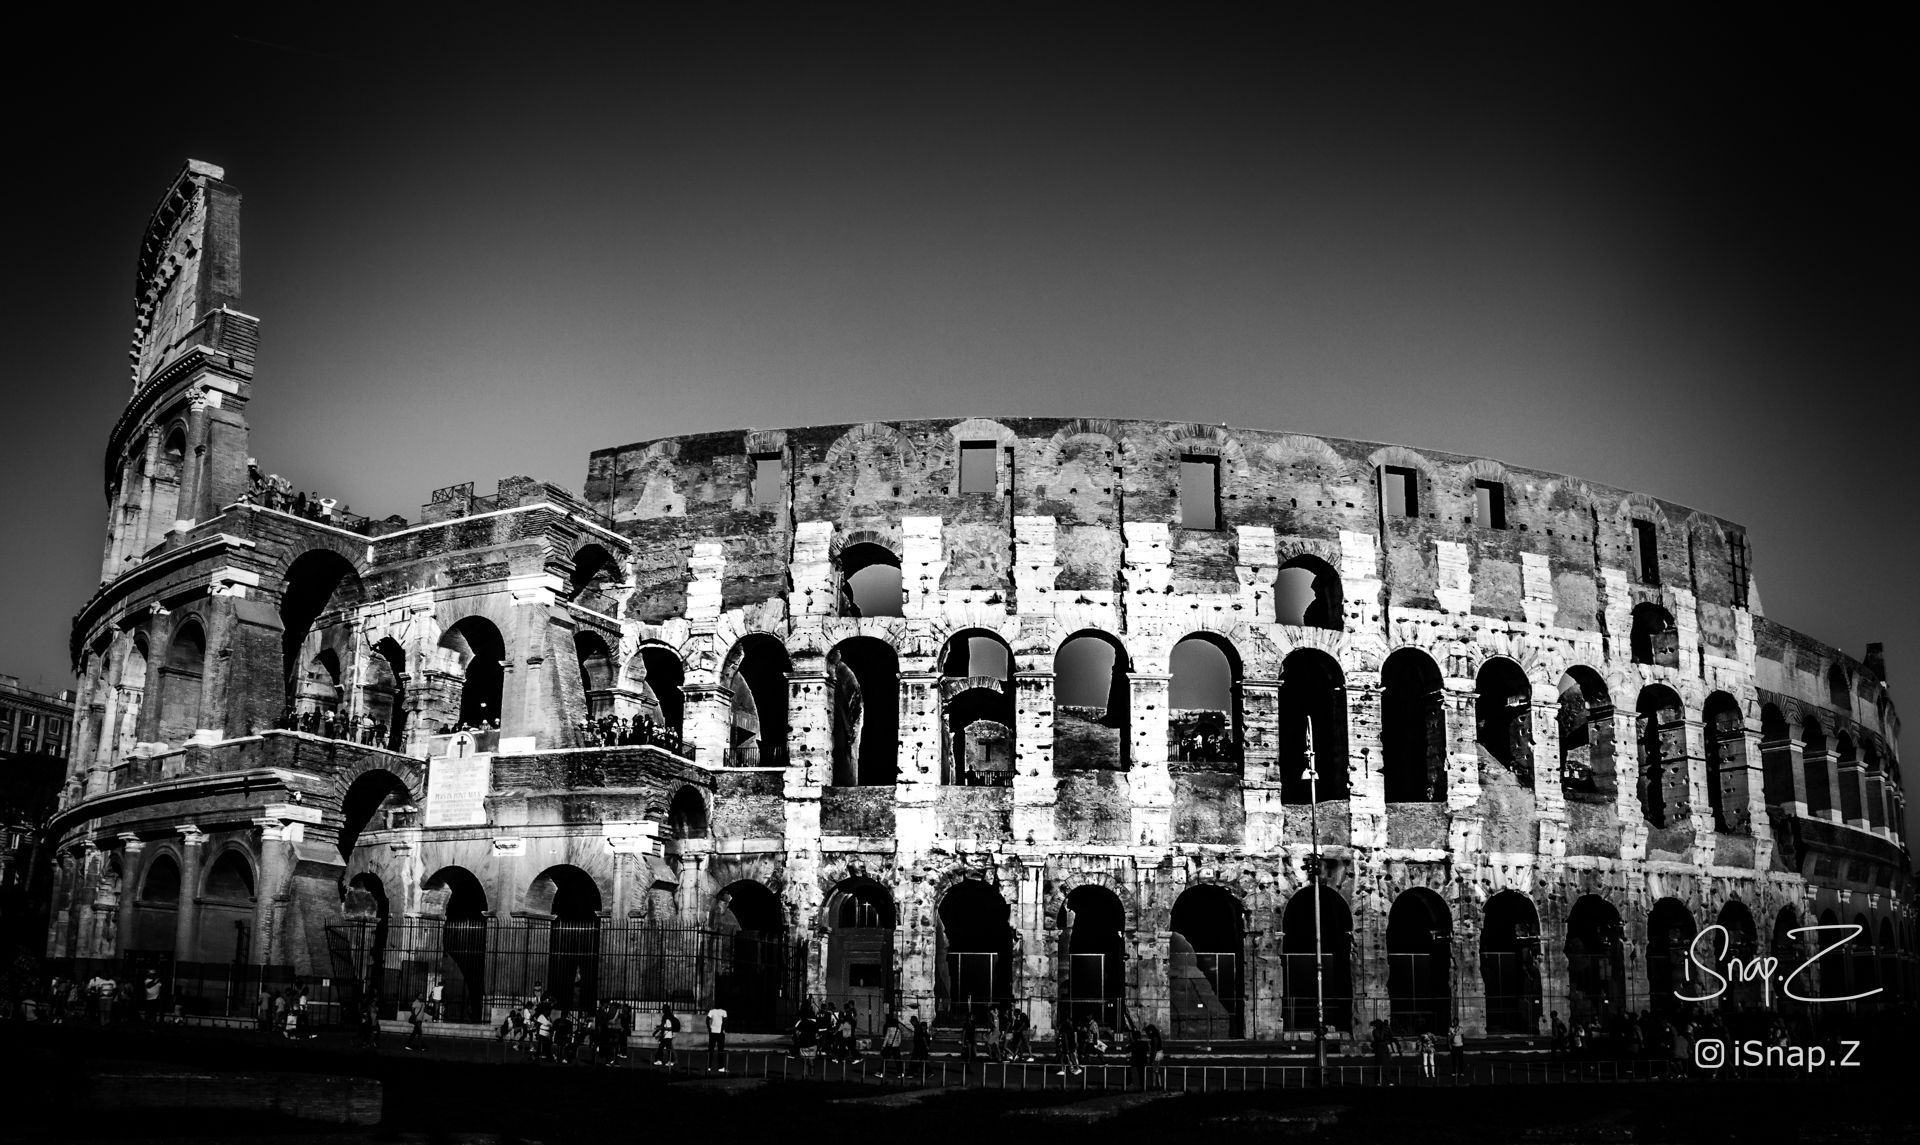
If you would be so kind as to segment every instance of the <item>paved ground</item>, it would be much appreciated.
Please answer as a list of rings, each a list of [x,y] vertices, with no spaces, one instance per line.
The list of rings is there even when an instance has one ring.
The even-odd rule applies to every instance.
[[[1185,1063],[1190,1093],[1122,1093],[1117,1074],[1104,1092],[1088,1074],[1066,1078],[1035,1068],[1025,1072],[1030,1087],[944,1087],[914,1079],[782,1079],[776,1054],[736,1054],[728,1075],[665,1071],[634,1064],[595,1068],[526,1063],[485,1043],[442,1041],[425,1053],[355,1051],[344,1034],[295,1043],[242,1031],[118,1032],[15,1026],[6,1028],[0,1059],[10,1099],[0,1141],[296,1141],[309,1145],[497,1145],[584,1142],[689,1134],[698,1140],[861,1141],[876,1135],[914,1142],[1112,1142],[1118,1135],[1156,1141],[1495,1142],[1908,1142],[1920,1140],[1920,1117],[1908,1099],[1913,1062],[1881,1059],[1876,1067],[1793,1083],[1734,1079],[1592,1082],[1536,1064],[1531,1083],[1489,1084],[1502,1059],[1483,1054],[1474,1086],[1353,1086],[1331,1089],[1241,1089],[1232,1071],[1258,1066],[1209,1064],[1208,1092],[1198,1092],[1198,1064]],[[361,1130],[242,1113],[126,1111],[105,1108],[92,1080],[109,1072],[187,1068],[252,1076],[329,1074],[379,1080],[385,1118],[375,1129]]]

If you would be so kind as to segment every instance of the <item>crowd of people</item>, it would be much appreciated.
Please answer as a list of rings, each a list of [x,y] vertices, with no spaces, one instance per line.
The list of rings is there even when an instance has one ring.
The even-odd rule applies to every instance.
[[[298,731],[333,739],[380,747],[386,743],[388,728],[384,721],[375,720],[364,711],[357,719],[331,709],[312,708],[301,712],[289,706],[275,722],[275,729]]]
[[[143,975],[130,975],[121,979],[106,973],[95,973],[83,983],[76,977],[54,975],[42,997],[23,1001],[23,1016],[27,1020],[63,1024],[70,1022],[102,1026],[136,1025],[154,1029],[166,1021],[178,1024],[184,1021],[179,1003],[173,1000],[157,971],[149,970]]]
[[[248,458],[249,486],[241,499],[243,503],[252,503],[321,523],[338,523],[351,516],[349,508],[332,497],[324,497],[318,492],[296,491],[291,481],[277,474],[262,474],[255,459]]]
[[[678,755],[686,755],[684,740],[679,730],[659,723],[646,713],[639,713],[627,719],[609,714],[595,718],[582,718],[576,727],[583,747],[600,747],[651,745],[660,746]]]

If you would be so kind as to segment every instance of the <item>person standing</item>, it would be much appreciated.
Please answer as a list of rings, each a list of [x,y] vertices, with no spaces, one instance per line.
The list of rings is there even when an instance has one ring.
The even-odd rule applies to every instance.
[[[902,1034],[899,1020],[894,1012],[889,1011],[886,1016],[882,1040],[881,1055],[882,1060],[881,1077],[890,1076],[901,1056]],[[904,1067],[900,1071],[904,1077]]]
[[[675,1063],[674,1040],[681,1024],[670,1005],[662,1005],[660,1018],[654,1032],[657,1042],[656,1055],[653,1064],[662,1065],[671,1070]]]
[[[1000,1062],[1004,1060],[1005,1054],[1004,1032],[1002,1025],[1001,1010],[997,1006],[989,1008],[989,1025],[987,1045],[989,1061]]]
[[[1550,1060],[1558,1061],[1564,1058],[1566,1050],[1568,1035],[1567,1026],[1556,1011],[1551,1011],[1550,1040]]]
[[[1056,1050],[1060,1068],[1055,1076],[1079,1075],[1082,1071],[1078,1052],[1082,1029],[1077,1025],[1070,1022],[1056,1028]]]
[[[910,1060],[921,1064],[923,1078],[925,1073],[925,1065],[930,1059],[930,1025],[916,1014],[912,1019],[912,1036]]]
[[[409,1051],[418,1050],[424,1052],[426,1048],[424,1041],[424,1024],[427,1009],[425,999],[417,992],[410,1007],[409,1016],[411,1031],[404,1048]]]
[[[1435,1077],[1435,1060],[1436,1044],[1434,1035],[1429,1031],[1423,1031],[1419,1036],[1418,1043],[1423,1077],[1430,1080]]]
[[[156,971],[148,970],[143,985],[143,1011],[142,1018],[143,1024],[150,1028],[156,1028],[160,1023],[162,1000],[162,983]]]
[[[1448,1032],[1452,1072],[1456,1085],[1465,1070],[1464,1034],[1459,1023],[1455,1021]]]
[[[1147,1070],[1151,1062],[1152,1050],[1149,1039],[1136,1030],[1128,1045],[1128,1079],[1130,1084],[1137,1079],[1143,1093],[1146,1089]]]
[[[729,1013],[716,1002],[706,1013],[706,1018],[709,1038],[708,1051],[708,1070],[713,1071],[717,1060],[719,1073],[727,1073],[725,1053],[726,1048],[725,1023]]]
[[[976,1059],[976,1042],[978,1034],[977,1024],[973,1013],[970,1008],[963,1022],[961,1034],[961,1056],[963,1064],[970,1066]]]

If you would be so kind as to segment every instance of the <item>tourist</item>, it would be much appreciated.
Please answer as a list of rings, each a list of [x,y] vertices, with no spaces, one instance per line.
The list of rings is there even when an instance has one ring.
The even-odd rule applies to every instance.
[[[902,1032],[899,1020],[895,1013],[889,1009],[886,1015],[883,1030],[881,1053],[882,1064],[881,1077],[890,1076],[901,1056]],[[904,1077],[904,1066],[898,1071]]]
[[[1456,1084],[1465,1072],[1465,1051],[1463,1030],[1457,1019],[1450,1027],[1448,1036],[1449,1040],[1452,1073]]]
[[[1056,1029],[1056,1052],[1059,1066],[1055,1076],[1078,1075],[1083,1072],[1079,1061],[1079,1044],[1084,1032],[1081,1027],[1070,1022],[1066,1025]]]
[[[792,1057],[803,1060],[810,1059],[813,1055],[817,1033],[817,1019],[811,999],[806,997],[803,1001],[792,1028]]]
[[[1147,1089],[1147,1072],[1152,1056],[1152,1046],[1148,1038],[1137,1032],[1128,1045],[1128,1083],[1138,1080],[1142,1093]]]
[[[976,1059],[976,1042],[978,1035],[977,1023],[971,1007],[969,1007],[961,1028],[961,1060],[969,1067]]]
[[[378,1007],[378,998],[370,992],[362,997],[359,1016],[359,1035],[355,1048],[377,1049],[379,1028]]]
[[[1384,1086],[1393,1084],[1388,1080],[1388,1070],[1392,1048],[1391,1034],[1386,1022],[1380,1019],[1373,1019],[1371,1038],[1380,1085]]]
[[[1566,1024],[1556,1010],[1551,1012],[1550,1039],[1550,1060],[1560,1060],[1564,1058],[1567,1046],[1568,1032]]]
[[[555,1023],[549,1010],[543,1006],[536,1009],[533,1022],[534,1038],[534,1061],[554,1061],[554,1037]]]
[[[1031,1020],[1025,1011],[1021,1009],[1012,1010],[1010,1056],[1029,1062],[1038,1060],[1031,1043]]]
[[[1418,1039],[1418,1048],[1420,1055],[1422,1074],[1424,1078],[1431,1080],[1435,1075],[1435,1063],[1436,1039],[1431,1031],[1422,1031]]]
[[[653,1064],[666,1066],[670,1071],[675,1063],[674,1048],[674,1038],[680,1028],[680,1022],[670,1005],[662,1005],[660,1018],[654,1032],[657,1042],[656,1055]]]
[[[709,1039],[708,1048],[708,1070],[713,1071],[717,1061],[719,1073],[727,1073],[726,1058],[726,1040],[725,1023],[729,1012],[716,1002],[705,1014]]]
[[[1005,1036],[1002,1023],[1002,1009],[996,1005],[988,1008],[989,1022],[987,1038],[987,1046],[988,1060],[992,1062],[1001,1062],[1005,1060]]]
[[[421,994],[416,993],[409,1009],[410,1034],[404,1046],[407,1051],[422,1050],[426,1049],[424,1038],[424,1024],[427,1013],[426,1001]]]
[[[575,1052],[576,1023],[565,1010],[560,1010],[553,1021],[553,1035],[555,1051],[555,1060],[562,1065],[570,1064]]]
[[[917,1014],[911,1018],[912,1034],[910,1060],[922,1064],[922,1077],[925,1072],[924,1067],[930,1058],[930,1025]]]

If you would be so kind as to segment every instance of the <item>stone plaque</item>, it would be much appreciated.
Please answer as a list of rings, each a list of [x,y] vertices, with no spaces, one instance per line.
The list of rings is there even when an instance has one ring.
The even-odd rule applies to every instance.
[[[489,788],[491,754],[451,755],[430,760],[425,827],[484,825],[486,821],[484,800]]]

